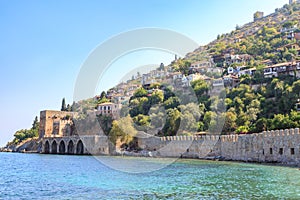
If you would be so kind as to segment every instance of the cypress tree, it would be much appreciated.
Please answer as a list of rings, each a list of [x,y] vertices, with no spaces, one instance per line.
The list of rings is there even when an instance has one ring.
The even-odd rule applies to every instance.
[[[66,107],[65,98],[63,98],[62,101],[61,111],[66,111]]]

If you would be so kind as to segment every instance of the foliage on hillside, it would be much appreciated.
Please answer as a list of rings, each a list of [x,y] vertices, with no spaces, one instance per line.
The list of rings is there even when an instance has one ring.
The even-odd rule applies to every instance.
[[[33,122],[31,129],[23,129],[16,131],[14,135],[14,139],[6,145],[8,146],[13,145],[17,145],[26,140],[30,138],[38,137],[38,133],[39,125],[38,117],[36,116]]]
[[[266,130],[300,127],[300,114],[296,111],[295,106],[300,96],[300,80],[296,80],[295,77],[281,76],[274,78],[264,78],[263,68],[266,60],[270,60],[273,64],[290,61],[300,60],[298,52],[292,48],[286,48],[290,44],[300,44],[297,40],[289,37],[289,29],[293,29],[294,33],[300,32],[300,28],[295,28],[295,25],[300,25],[300,4],[293,5],[286,5],[282,8],[278,9],[272,14],[242,26],[238,26],[230,33],[218,35],[216,40],[191,52],[184,58],[175,59],[168,67],[161,65],[160,69],[171,68],[173,72],[179,72],[187,76],[192,63],[197,61],[210,62],[214,56],[229,54],[240,54],[249,55],[249,59],[243,64],[247,68],[256,68],[255,74],[251,77],[247,75],[240,77],[240,84],[231,90],[227,88],[217,96],[210,94],[213,88],[211,83],[202,79],[191,82],[191,88],[197,98],[197,102],[186,102],[178,96],[173,87],[163,83],[153,84],[148,88],[139,88],[130,99],[128,106],[123,106],[120,120],[114,121],[103,116],[98,116],[98,120],[104,127],[105,132],[115,143],[119,137],[125,144],[133,140],[125,137],[123,123],[128,124],[129,129],[150,132],[162,136],[176,135],[180,129],[186,130],[182,134],[188,134],[195,131],[219,132],[218,124],[225,124],[221,128],[221,134],[259,132]],[[93,110],[97,104],[109,101],[103,91],[98,100],[92,99],[85,100],[74,106],[76,111],[80,111],[83,118],[89,110]],[[223,67],[225,75],[227,67],[237,68],[239,64],[232,64],[220,61],[215,63],[215,67]],[[222,75],[212,71],[204,74],[212,78],[218,78]]]

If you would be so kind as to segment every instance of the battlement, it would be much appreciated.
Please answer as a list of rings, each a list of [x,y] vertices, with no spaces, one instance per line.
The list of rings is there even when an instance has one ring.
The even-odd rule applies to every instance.
[[[240,135],[222,135],[221,137],[221,141],[224,142],[237,142],[239,138],[245,137],[252,138],[258,138],[256,137],[264,138],[281,137],[297,135],[300,135],[299,128],[291,128],[293,129],[277,130],[265,131],[261,133],[248,134]]]
[[[161,137],[160,140],[163,141],[194,141],[207,140],[211,140],[213,141],[218,140],[220,139],[220,135],[205,135],[201,136],[169,136]]]
[[[265,137],[263,138],[272,137],[281,137],[295,135],[300,135],[300,133],[299,128],[291,128],[293,129],[277,130],[265,131],[261,133],[248,134],[238,135],[237,134],[231,135],[211,135],[191,136],[168,136],[162,137],[161,136],[160,141],[192,141],[209,140],[213,141],[221,139],[222,142],[237,142],[239,138],[244,137],[252,138],[257,137]]]

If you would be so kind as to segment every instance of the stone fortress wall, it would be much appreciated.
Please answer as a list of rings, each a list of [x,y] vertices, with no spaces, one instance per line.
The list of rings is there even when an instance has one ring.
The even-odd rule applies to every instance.
[[[141,149],[151,152],[151,155],[161,157],[175,157],[194,158],[209,159],[218,158],[227,160],[257,162],[269,162],[280,163],[290,165],[296,165],[300,166],[300,135],[299,128],[291,129],[271,131],[265,131],[261,133],[241,135],[213,135],[191,136],[178,136],[156,137],[155,136],[136,138],[137,144]],[[96,133],[94,129],[86,129],[87,134],[72,134],[69,129],[73,122],[65,116],[73,116],[74,113],[55,111],[42,111],[40,117],[40,128],[39,132],[42,143],[42,153],[65,154],[85,154],[112,155],[116,154],[116,150],[111,144],[107,136],[103,135],[101,129]]]
[[[168,157],[205,158],[203,159],[212,158],[221,158],[225,160],[243,161],[252,162],[259,162],[278,163],[290,165],[296,165],[300,166],[300,135],[299,128],[271,131],[266,131],[257,134],[235,135],[217,135],[195,136],[171,136],[159,138],[154,137],[148,138],[142,138],[138,140],[139,147],[155,152],[157,156]]]
[[[291,129],[271,131],[265,131],[261,133],[257,134],[245,135],[239,135],[221,136],[221,156],[227,159],[241,161],[268,162],[272,162],[285,164],[292,165],[300,165],[300,137],[299,128],[294,128],[296,129]]]

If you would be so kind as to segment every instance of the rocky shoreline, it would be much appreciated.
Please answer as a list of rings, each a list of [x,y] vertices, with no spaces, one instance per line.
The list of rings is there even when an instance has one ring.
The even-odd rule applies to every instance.
[[[42,145],[39,139],[37,138],[31,138],[24,141],[19,144],[15,144],[6,146],[7,147],[0,148],[0,152],[9,152],[26,153],[37,153],[41,152]]]

